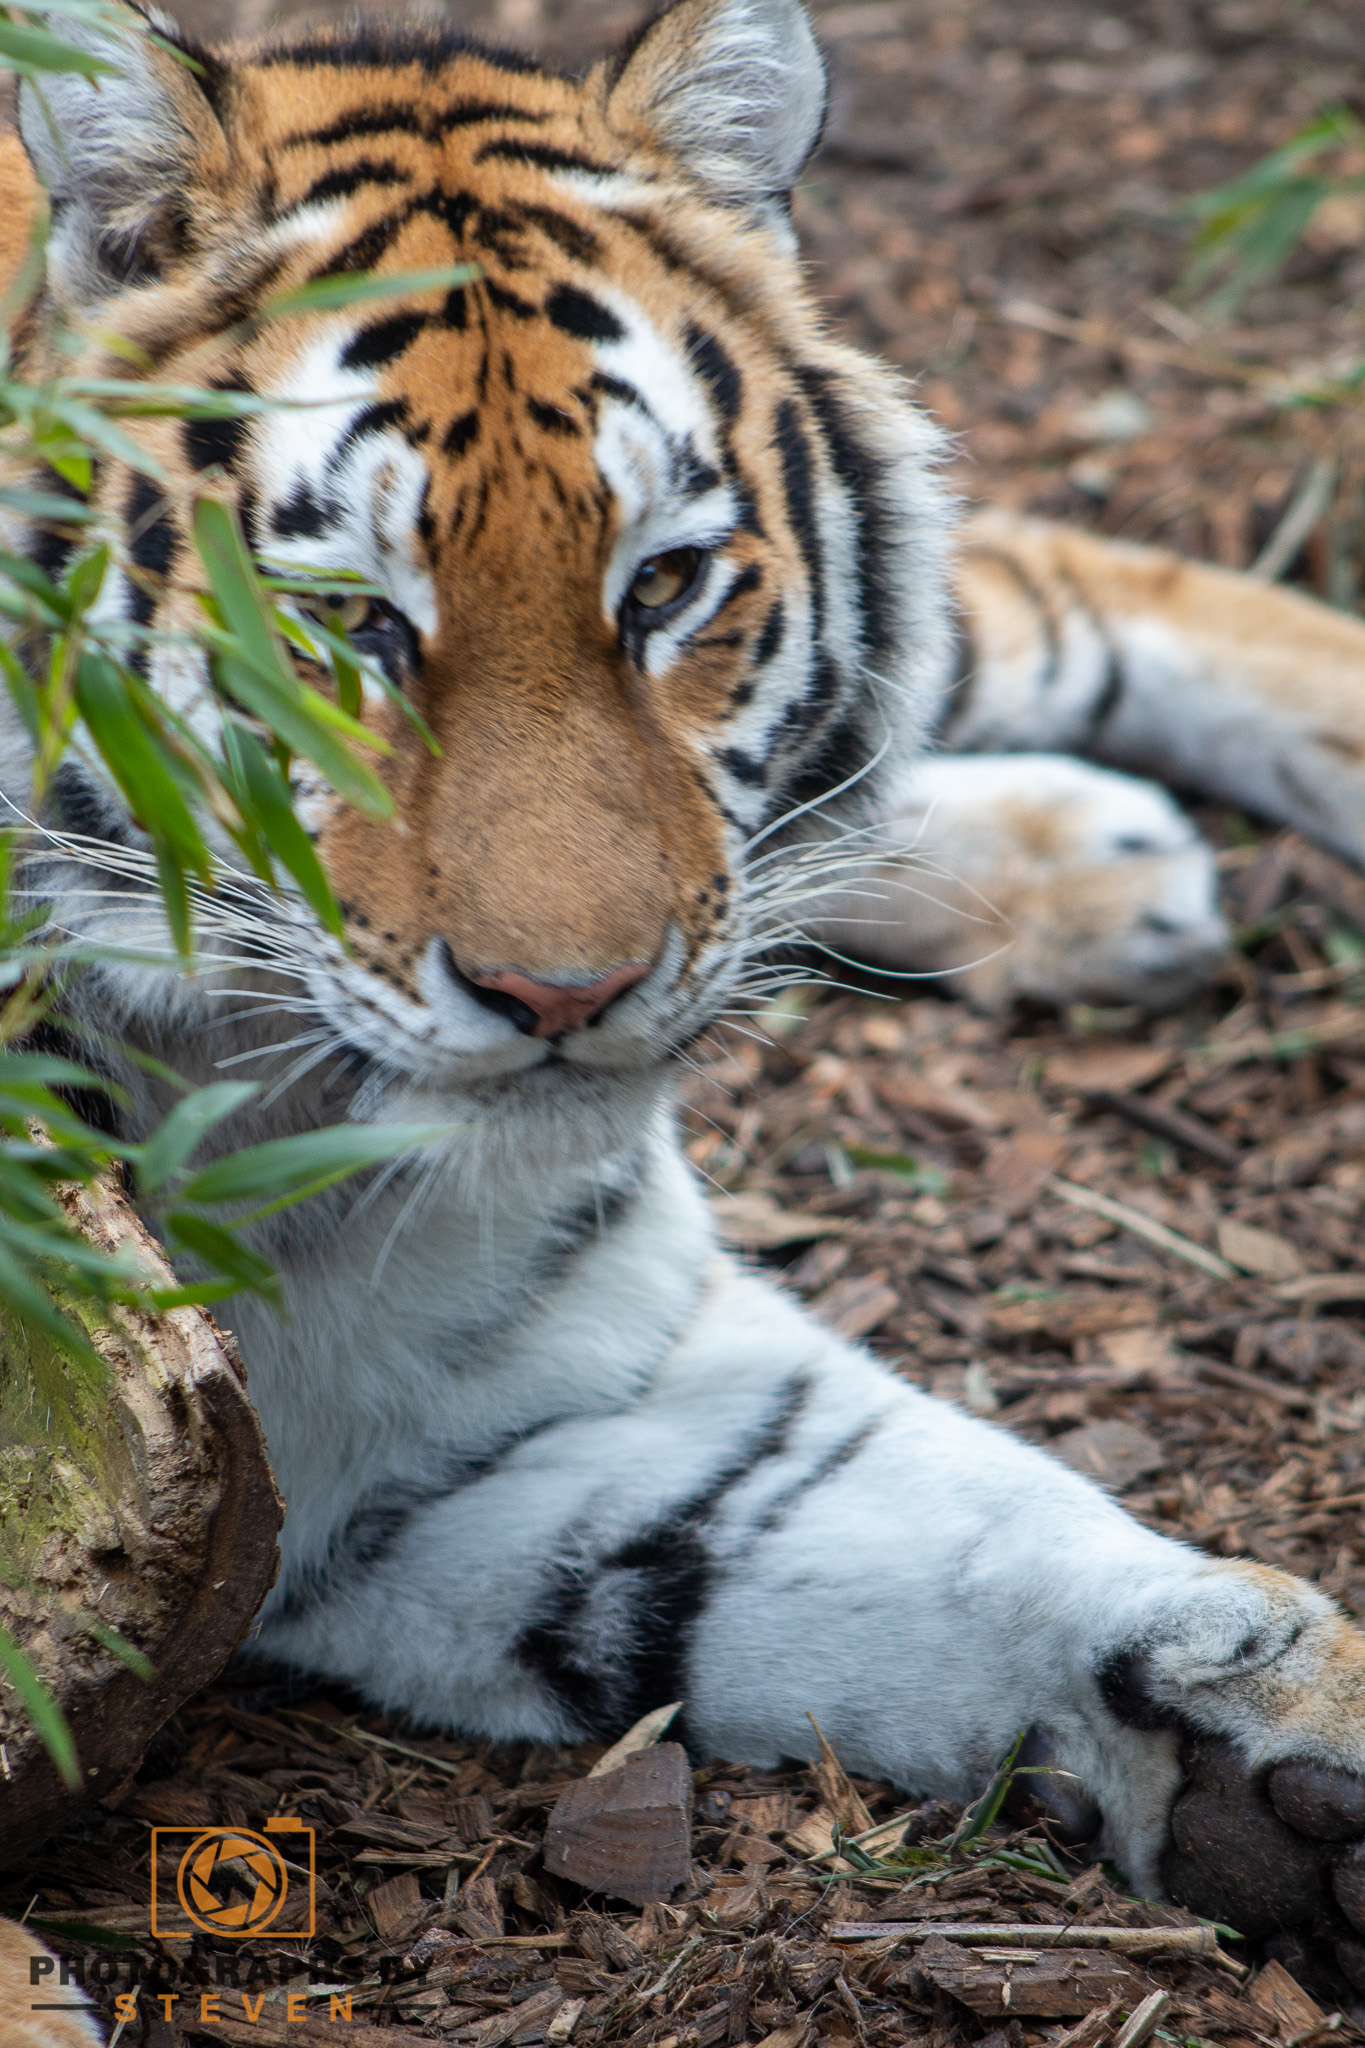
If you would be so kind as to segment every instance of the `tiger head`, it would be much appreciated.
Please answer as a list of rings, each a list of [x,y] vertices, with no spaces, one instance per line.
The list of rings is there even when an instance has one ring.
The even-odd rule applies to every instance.
[[[144,626],[183,626],[194,613],[197,559],[187,536],[196,493],[229,498],[259,558],[360,573],[383,598],[347,600],[351,634],[430,727],[432,748],[383,691],[364,710],[385,740],[400,824],[378,825],[305,780],[299,806],[346,916],[344,949],[282,903],[259,912],[291,933],[274,951],[338,1045],[423,1089],[545,1093],[663,1069],[729,999],[757,940],[783,840],[844,830],[887,803],[930,715],[943,666],[945,509],[931,471],[936,438],[893,376],[828,338],[799,266],[787,198],[820,130],[826,86],[813,35],[797,0],[680,0],[610,59],[571,79],[428,27],[378,25],[208,53],[153,16],[166,45],[59,22],[120,68],[97,81],[56,77],[23,106],[23,141],[52,199],[45,284],[28,318],[29,360],[40,361],[57,317],[88,337],[86,365],[126,377],[133,349],[158,380],[248,390],[285,404],[248,420],[137,422],[170,481],[161,487],[110,458],[93,490],[120,537],[102,604]],[[468,281],[281,320],[260,319],[266,300],[323,276],[427,270],[470,264]],[[71,759],[58,793],[67,830],[128,847],[138,836],[95,771]],[[203,680],[181,645],[152,652],[150,679],[192,715]],[[75,887],[62,921],[91,929]]]

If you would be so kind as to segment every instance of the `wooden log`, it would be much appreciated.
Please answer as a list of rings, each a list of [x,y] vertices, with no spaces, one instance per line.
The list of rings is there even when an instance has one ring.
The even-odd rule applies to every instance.
[[[677,1743],[663,1743],[629,1758],[619,1770],[569,1784],[551,1813],[545,1834],[544,1863],[549,1872],[637,1905],[664,1900],[689,1874],[691,1851],[692,1776],[686,1753]]]
[[[76,1744],[83,1783],[74,1792],[63,1783],[26,1711],[8,1682],[0,1682],[0,1859],[29,1852],[68,1817],[93,1800],[118,1800],[154,1734],[187,1697],[216,1675],[246,1631],[278,1568],[276,1541],[283,1513],[235,1347],[202,1311],[184,1307],[157,1317],[118,1306],[100,1318],[76,1308],[104,1367],[97,1373],[39,1329],[0,1309],[0,1621],[19,1644],[67,1717]],[[175,1282],[160,1252],[112,1187],[65,1192],[67,1215],[91,1242],[109,1252],[130,1247],[164,1286]],[[140,1678],[91,1632],[90,1622],[115,1631],[151,1661],[152,1677]]]

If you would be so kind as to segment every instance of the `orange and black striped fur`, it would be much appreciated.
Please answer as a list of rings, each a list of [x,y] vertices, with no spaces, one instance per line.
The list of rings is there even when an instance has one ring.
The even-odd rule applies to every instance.
[[[196,493],[229,497],[258,556],[366,577],[351,637],[440,743],[431,752],[376,681],[365,715],[388,740],[400,824],[371,825],[302,773],[297,804],[344,902],[349,948],[228,862],[201,916],[198,972],[102,959],[72,995],[102,1032],[199,1080],[244,1073],[264,1083],[216,1143],[350,1119],[444,1126],[438,1148],[257,1226],[290,1300],[288,1324],[247,1295],[229,1305],[290,1513],[256,1652],[355,1685],[396,1711],[505,1738],[602,1738],[674,1699],[701,1755],[800,1755],[813,1712],[849,1767],[956,1798],[978,1791],[1019,1727],[1086,1791],[1069,1813],[1134,1878],[1253,1933],[1297,1932],[1365,1988],[1365,1950],[1331,1870],[1365,1809],[1365,1648],[1327,1599],[1289,1576],[1186,1553],[1029,1445],[918,1394],[721,1253],[667,1113],[670,1075],[708,1021],[768,985],[762,954],[803,928],[892,965],[962,966],[975,994],[1171,998],[1207,972],[1221,945],[1209,854],[1163,791],[1115,770],[1155,771],[1252,804],[1360,855],[1365,626],[1201,568],[996,516],[969,527],[954,600],[936,434],[891,375],[829,340],[801,273],[785,199],[821,125],[823,69],[797,0],[681,0],[608,62],[569,80],[426,28],[368,27],[176,60],[134,36],[75,26],[120,68],[100,83],[52,81],[60,145],[32,105],[22,131],[53,201],[46,276],[19,329],[25,364],[51,367],[64,322],[85,372],[227,386],[285,403],[246,422],[132,422],[165,483],[105,460],[93,487],[118,558],[100,599],[103,628],[187,717],[212,728],[191,624],[198,572],[186,535]],[[31,875],[65,932],[148,944],[161,932],[149,848],[95,763],[66,760]],[[477,273],[336,311],[272,315],[272,300],[318,278],[456,265]],[[1227,1814],[1202,1834],[1173,1818],[1185,1739],[1197,1737]],[[110,1053],[141,1131],[161,1107],[151,1067]],[[28,765],[17,719],[0,736],[0,785],[21,804]],[[59,526],[27,536],[49,568],[70,552]]]

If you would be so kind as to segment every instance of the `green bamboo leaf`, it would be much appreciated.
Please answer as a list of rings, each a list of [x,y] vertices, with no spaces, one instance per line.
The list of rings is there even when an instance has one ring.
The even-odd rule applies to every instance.
[[[197,1303],[224,1298],[241,1291],[255,1292],[277,1307],[283,1306],[280,1284],[271,1264],[244,1242],[231,1228],[194,1213],[178,1210],[165,1217],[165,1228],[173,1249],[192,1252],[220,1279],[205,1287],[174,1290],[174,1301],[159,1295],[154,1297],[157,1306],[177,1305],[182,1301]]]
[[[245,787],[240,799],[272,851],[297,882],[305,898],[324,927],[339,937],[344,935],[344,919],[312,845],[292,809],[288,784],[277,762],[269,755],[251,733],[241,732],[236,735],[236,751]]]
[[[52,404],[53,419],[67,428],[68,432],[82,442],[93,443],[111,457],[127,464],[156,481],[165,481],[165,472],[155,458],[129,435],[96,409],[79,401],[63,400]],[[57,466],[55,458],[49,454],[47,459]]]
[[[81,1614],[78,1618],[85,1632],[117,1658],[137,1676],[148,1683],[155,1675],[155,1668],[147,1657],[117,1631],[95,1616]]]
[[[200,1088],[175,1105],[146,1142],[130,1155],[136,1171],[139,1194],[155,1194],[182,1167],[205,1135],[259,1091],[255,1083],[223,1082]]]
[[[77,73],[91,78],[115,74],[116,67],[74,44],[68,43],[41,28],[0,18],[0,65],[25,77],[44,72]]]
[[[374,745],[377,741],[316,692],[306,690],[286,660],[263,592],[234,514],[217,499],[200,498],[194,512],[195,537],[228,638],[206,625],[203,636],[218,649],[214,668],[221,687],[285,741],[292,750],[312,760],[342,797],[372,817],[391,816],[394,802],[378,778],[346,744],[347,736]],[[333,729],[342,721],[350,731],[342,735]]]
[[[41,1737],[56,1768],[70,1790],[80,1789],[82,1779],[74,1742],[64,1714],[13,1637],[0,1625],[0,1664]]]
[[[163,756],[135,710],[117,669],[106,655],[88,651],[77,666],[76,701],[102,757],[117,782],[136,819],[158,842],[174,849],[178,860],[208,881],[212,860],[196,823]]]
[[[448,290],[476,281],[483,275],[480,265],[464,263],[455,265],[393,274],[359,273],[336,273],[321,277],[297,289],[267,298],[257,316],[262,322],[340,310],[357,303],[433,290]]]
[[[272,1200],[316,1191],[318,1186],[347,1176],[367,1166],[386,1161],[454,1135],[460,1126],[405,1126],[342,1124],[260,1144],[215,1162],[193,1177],[180,1192],[183,1200],[199,1203]]]

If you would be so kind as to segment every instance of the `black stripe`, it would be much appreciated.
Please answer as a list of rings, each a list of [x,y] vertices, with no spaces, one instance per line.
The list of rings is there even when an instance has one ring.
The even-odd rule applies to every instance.
[[[344,370],[362,370],[382,367],[403,353],[428,324],[428,315],[421,312],[404,312],[370,324],[358,330],[340,356],[339,365]]]
[[[511,160],[547,170],[581,170],[599,176],[608,177],[614,174],[614,167],[604,165],[576,152],[562,150],[553,146],[507,138],[490,141],[477,150],[474,161],[479,163],[492,159]]]
[[[281,539],[316,537],[343,519],[344,507],[335,499],[319,500],[308,482],[300,480],[289,497],[271,511],[269,522],[272,532]]]
[[[46,525],[35,525],[30,533],[26,552],[29,560],[54,582],[60,578],[78,544],[78,533],[63,534]],[[74,506],[86,504],[85,495],[72,483],[55,470],[45,467],[41,475],[41,487],[44,491],[70,499]]]
[[[557,247],[579,263],[591,263],[597,258],[600,248],[598,238],[576,221],[555,209],[537,205],[516,206],[511,211],[539,229]]]
[[[953,673],[940,698],[927,737],[935,743],[946,743],[951,732],[964,720],[971,709],[975,690],[980,674],[966,614],[954,606],[953,628],[954,638],[954,662]]]
[[[337,198],[351,196],[364,185],[394,186],[411,183],[411,174],[391,159],[378,160],[362,157],[345,166],[334,169],[317,178],[296,205],[300,208]]]
[[[411,102],[389,102],[358,109],[319,130],[296,132],[282,146],[287,149],[316,146],[326,147],[368,137],[394,133],[415,134],[430,143],[458,127],[496,120],[517,120],[536,125],[550,118],[548,114],[530,111],[509,104],[481,101],[459,101],[435,113],[426,113]]]
[[[1047,668],[1039,687],[1045,691],[1050,690],[1058,678],[1061,662],[1061,638],[1058,623],[1044,590],[1012,555],[999,548],[973,543],[969,554],[991,560],[1005,570],[1036,610],[1047,650]]]
[[[761,587],[764,573],[761,563],[754,561],[746,565],[736,578],[717,610],[716,616],[735,600]]]
[[[856,527],[855,568],[860,593],[865,645],[875,655],[897,645],[896,608],[891,576],[896,557],[891,518],[883,497],[886,467],[857,436],[849,416],[836,395],[832,373],[810,368],[796,372],[824,437],[831,464],[852,505]]]
[[[784,795],[791,808],[817,801],[831,790],[844,784],[866,767],[868,758],[867,741],[854,719],[848,718],[840,721],[822,735],[814,752],[785,786]]]
[[[477,438],[480,428],[479,415],[474,411],[467,411],[452,421],[442,440],[443,451],[453,457],[460,457]]]
[[[124,522],[129,535],[128,550],[130,561],[159,587],[152,591],[130,578],[129,616],[138,626],[150,626],[160,597],[160,587],[172,568],[179,549],[179,537],[160,489],[146,477],[138,474],[132,478],[124,508]]]
[[[781,463],[785,502],[789,520],[806,568],[812,611],[811,643],[818,645],[824,624],[824,574],[816,514],[814,468],[809,440],[796,401],[788,399],[779,406],[775,420],[775,435]]]
[[[482,286],[491,304],[501,310],[509,313],[519,320],[530,320],[536,316],[537,308],[529,302],[488,278]]]
[[[594,372],[590,380],[590,387],[593,392],[615,399],[619,402],[628,404],[639,410],[653,422],[657,419],[645,397],[632,385],[612,375]]]
[[[759,1520],[757,1530],[767,1535],[777,1529],[790,1510],[829,1478],[849,1464],[878,1433],[883,1417],[873,1416],[841,1442],[833,1447],[801,1478],[773,1498]]]
[[[765,789],[767,778],[767,765],[735,747],[728,747],[718,756],[719,764],[737,781],[746,786]]]
[[[595,342],[615,342],[624,339],[626,330],[614,314],[596,298],[572,286],[562,285],[555,288],[545,303],[545,313],[553,324],[578,339]]]
[[[110,793],[88,778],[69,755],[59,765],[51,781],[54,805],[60,827],[71,835],[127,847],[133,844],[126,817]],[[145,893],[146,884],[136,876],[125,876],[116,868],[102,874],[101,886],[141,895]]]
[[[363,68],[389,69],[416,64],[429,75],[446,68],[463,55],[483,58],[508,72],[526,75],[544,73],[536,62],[512,51],[491,48],[455,31],[372,18],[340,32],[321,31],[279,44],[252,56],[256,65],[347,70]]]
[[[334,471],[360,440],[382,432],[393,426],[401,425],[409,411],[407,399],[398,398],[373,404],[363,409],[350,426],[327,461],[328,471]]]
[[[744,384],[740,371],[717,337],[691,324],[686,331],[686,341],[689,358],[706,381],[727,424],[732,426],[740,414]]]
[[[686,1697],[692,1632],[712,1590],[716,1570],[704,1540],[704,1529],[727,1494],[753,1475],[760,1465],[787,1453],[791,1433],[810,1399],[811,1383],[805,1375],[796,1375],[789,1383],[772,1418],[741,1455],[700,1494],[605,1560],[607,1570],[641,1571],[647,1581],[637,1605],[637,1632],[629,1669],[629,1692],[618,1713],[621,1727],[630,1726],[654,1705]]]
[[[785,1454],[792,1431],[811,1395],[810,1380],[799,1373],[784,1388],[772,1415],[737,1456],[705,1486],[596,1565],[577,1557],[551,1571],[539,1617],[520,1635],[515,1654],[573,1712],[584,1729],[606,1737],[633,1723],[651,1705],[686,1696],[692,1629],[712,1589],[716,1569],[707,1544],[708,1527],[725,1498],[765,1462]],[[623,1669],[609,1670],[596,1659],[590,1605],[607,1574],[629,1572],[636,1633]],[[587,1543],[591,1532],[571,1532],[570,1544]]]
[[[772,660],[781,645],[785,624],[783,603],[779,600],[774,603],[769,611],[755,648],[753,658],[756,665],[763,666]]]
[[[251,422],[248,416],[227,416],[185,421],[181,430],[187,460],[199,471],[214,467],[231,470],[240,457],[243,442]],[[208,386],[212,391],[245,393],[248,387],[238,378],[214,379]]]
[[[581,431],[575,419],[556,406],[531,397],[527,401],[527,409],[532,419],[545,430],[560,436],[579,437]]]

